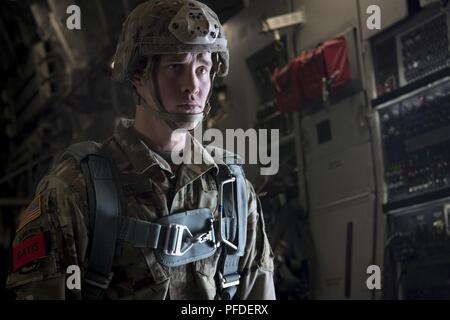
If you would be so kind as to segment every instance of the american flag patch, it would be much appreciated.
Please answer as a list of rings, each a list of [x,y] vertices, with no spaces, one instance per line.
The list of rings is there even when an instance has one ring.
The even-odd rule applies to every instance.
[[[28,206],[20,215],[19,220],[19,224],[17,229],[16,232],[19,231],[25,226],[32,221],[38,218],[41,214],[41,197],[40,195],[33,199],[33,200]]]

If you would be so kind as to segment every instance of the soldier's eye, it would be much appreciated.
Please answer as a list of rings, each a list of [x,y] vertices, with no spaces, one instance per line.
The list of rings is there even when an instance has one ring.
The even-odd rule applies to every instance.
[[[168,66],[167,64],[167,69],[170,71],[176,71],[180,69],[180,65],[178,64],[169,64]]]
[[[204,66],[202,66],[197,69],[199,74],[204,75],[208,73],[208,68]]]

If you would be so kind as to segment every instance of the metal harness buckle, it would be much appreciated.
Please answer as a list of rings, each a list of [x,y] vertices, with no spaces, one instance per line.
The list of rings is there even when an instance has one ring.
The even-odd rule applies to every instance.
[[[207,241],[210,241],[214,243],[215,241],[213,222],[211,220],[211,228],[209,231],[202,233],[198,234],[191,239],[191,241],[193,244],[198,243],[203,243]]]
[[[187,226],[178,224],[169,224],[166,236],[164,248],[164,253],[168,255],[177,256],[181,256],[185,254],[193,245],[193,243],[189,244],[184,250],[182,250],[183,240],[183,235],[185,230],[192,239],[194,237]]]
[[[222,289],[226,289],[226,288],[239,285],[240,281],[240,275],[236,273],[226,276],[225,276],[220,272],[218,272],[220,281],[220,286]],[[227,279],[228,277],[236,279],[229,281]]]
[[[223,214],[224,214],[223,199],[223,188],[225,184],[232,183],[236,181],[236,179],[233,175],[231,178],[221,182],[219,186],[218,201],[218,220],[219,224],[218,229],[219,227],[218,234],[218,241],[216,245],[218,248],[222,242],[234,250],[238,250],[238,247],[227,239],[223,232],[223,224],[224,219]]]

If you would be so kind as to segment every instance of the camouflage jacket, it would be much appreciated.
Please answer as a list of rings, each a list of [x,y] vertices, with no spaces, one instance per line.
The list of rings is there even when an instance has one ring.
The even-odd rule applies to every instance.
[[[88,210],[86,186],[79,164],[73,159],[67,159],[51,167],[51,171],[39,183],[34,200],[21,214],[13,245],[13,262],[7,281],[7,287],[15,291],[20,299],[82,299],[81,290],[66,288],[67,266],[78,265],[82,275],[86,264],[86,253],[88,246]],[[147,147],[132,130],[132,121],[123,119],[118,125],[113,136],[102,144],[118,165],[120,172],[132,174],[151,180],[152,191],[144,194],[130,194],[125,197],[125,215],[148,221],[154,221],[166,215],[197,208],[215,209],[217,201],[217,189],[214,174],[219,167],[198,141],[192,139],[192,155],[200,152],[203,160],[201,164],[181,164],[174,175],[168,162]],[[177,267],[165,267],[158,262],[152,249],[136,248],[125,243],[120,254],[115,257],[112,269],[114,276],[104,297],[111,299],[218,299],[215,277],[221,248],[211,257]],[[266,235],[262,213],[257,204],[257,197],[251,183],[247,181],[248,199],[248,223],[245,255],[241,257],[238,270],[242,277],[235,299],[274,299],[273,268],[273,255]]]

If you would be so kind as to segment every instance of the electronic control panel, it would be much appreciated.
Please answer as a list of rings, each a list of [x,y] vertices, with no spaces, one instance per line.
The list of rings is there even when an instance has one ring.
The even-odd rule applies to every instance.
[[[447,198],[439,200],[399,209],[389,212],[389,225],[390,241],[397,253],[395,256],[400,260],[405,260],[409,257],[422,258],[428,257],[434,254],[440,254],[444,239],[450,252],[450,228],[449,224],[450,212],[450,198]],[[399,246],[401,243],[400,239],[404,240],[403,246]],[[404,250],[405,245],[409,246],[409,250]]]
[[[384,33],[372,39],[371,43],[374,73],[374,96],[379,97],[419,80],[431,74],[450,67],[450,14],[448,10],[440,10],[437,8],[431,8],[434,10],[425,10],[416,16],[408,19]]]
[[[406,200],[440,191],[447,190],[450,186],[450,77],[446,77],[376,107],[382,144],[384,177],[385,203],[391,203]]]
[[[424,23],[413,29],[397,36],[397,46],[399,61],[400,73],[400,84],[407,84],[415,81],[450,65],[449,19],[449,14],[439,14],[439,15],[423,22]]]
[[[396,267],[396,271],[395,282],[395,298],[410,299],[450,299],[450,286],[448,280],[448,271],[450,267],[450,230],[449,226],[450,204],[450,198],[443,199],[399,209],[388,213],[389,236],[387,242],[387,248],[390,252],[389,259],[384,262]]]

